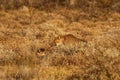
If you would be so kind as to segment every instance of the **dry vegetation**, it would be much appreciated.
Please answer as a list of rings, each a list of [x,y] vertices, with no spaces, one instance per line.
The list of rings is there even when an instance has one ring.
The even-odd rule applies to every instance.
[[[70,2],[65,2],[68,0],[10,0],[0,0],[0,9],[1,7],[0,14],[0,80],[120,80],[120,5],[119,7],[120,1],[118,0],[75,0],[76,2],[72,6]],[[83,39],[87,42],[85,43],[81,43],[77,49],[77,52],[73,50],[69,49],[66,50],[58,46],[50,47],[49,46],[54,39],[59,35],[65,35],[70,33],[78,38]]]

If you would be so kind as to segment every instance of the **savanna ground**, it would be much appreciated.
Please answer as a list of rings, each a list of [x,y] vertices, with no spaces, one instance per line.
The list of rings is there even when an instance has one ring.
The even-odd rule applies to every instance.
[[[24,6],[25,7],[13,10],[6,10],[8,11],[1,10],[0,13],[0,79],[3,80],[120,80],[120,13],[115,11],[111,11],[106,9],[99,10],[91,12],[91,10],[75,9],[71,9],[59,7],[60,8],[40,10],[39,9],[31,8],[31,10]],[[79,53],[65,54],[68,52],[61,51],[58,46],[58,48],[54,47],[51,49],[43,51],[38,53],[38,49],[43,48],[47,48],[51,41],[52,42],[54,38],[62,34],[72,34],[77,37],[80,38],[85,39],[87,42],[85,47],[81,46],[82,51],[77,52]]]

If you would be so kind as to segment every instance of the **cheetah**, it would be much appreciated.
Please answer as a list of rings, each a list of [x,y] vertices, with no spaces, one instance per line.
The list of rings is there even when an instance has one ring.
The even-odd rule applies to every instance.
[[[64,50],[69,51],[73,50],[71,51],[75,51],[78,50],[81,46],[82,48],[82,44],[83,45],[87,42],[83,39],[80,39],[71,34],[67,34],[65,35],[60,35],[54,39],[51,45],[52,47],[55,46],[63,49]]]

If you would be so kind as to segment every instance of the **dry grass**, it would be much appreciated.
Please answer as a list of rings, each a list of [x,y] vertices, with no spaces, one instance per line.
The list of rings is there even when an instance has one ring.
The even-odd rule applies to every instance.
[[[33,10],[30,12],[28,7],[26,6],[17,10],[0,11],[0,79],[3,80],[119,80],[120,78],[120,13],[119,13],[112,11],[107,12],[106,10],[98,10],[95,14],[97,15],[88,14],[89,10],[88,12],[83,10],[84,9],[68,9],[64,8],[50,9],[49,12],[45,10],[40,10],[33,8],[29,8]],[[49,48],[49,44],[59,35],[63,35],[66,34],[72,34],[77,37],[83,39],[87,41],[85,45],[78,48],[78,52],[77,53],[73,52],[70,53],[72,54],[68,54],[69,50],[64,50],[59,47],[55,47]]]
[[[9,0],[9,3],[8,0],[3,0],[5,1],[0,1],[0,8],[5,10],[8,9],[16,9],[20,7],[25,5],[28,6],[37,8],[41,9],[45,9],[45,7],[48,11],[50,7],[51,8],[56,8],[61,7],[76,8],[83,8],[85,11],[85,9],[89,9],[89,10],[93,11],[93,9],[95,10],[97,8],[108,8],[118,11],[120,11],[120,5],[119,7],[120,3],[119,0]]]

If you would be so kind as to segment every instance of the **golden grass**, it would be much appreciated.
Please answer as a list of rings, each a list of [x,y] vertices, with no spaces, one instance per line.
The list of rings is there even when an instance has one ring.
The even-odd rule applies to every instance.
[[[3,80],[14,80],[18,79],[23,80],[119,80],[120,78],[120,26],[119,28],[120,22],[120,14],[116,12],[110,11],[108,14],[104,13],[99,13],[101,11],[98,11],[99,14],[93,19],[93,15],[87,14],[85,11],[77,9],[70,10],[68,9],[61,8],[59,9],[52,9],[54,10],[48,13],[47,11],[34,9],[33,11],[34,11],[32,15],[27,11],[21,10],[22,9],[16,10],[0,11],[0,79]],[[49,45],[54,39],[56,37],[62,34],[72,34],[79,38],[81,38],[81,37],[87,41],[86,45],[80,47],[78,52],[77,53],[67,54],[67,52],[59,48],[61,47],[54,47],[47,49]],[[40,48],[45,49],[45,51],[37,53],[38,49],[42,49]],[[44,56],[41,55],[44,54]]]

